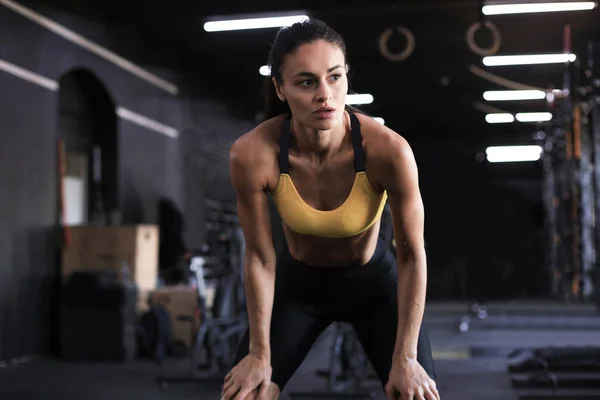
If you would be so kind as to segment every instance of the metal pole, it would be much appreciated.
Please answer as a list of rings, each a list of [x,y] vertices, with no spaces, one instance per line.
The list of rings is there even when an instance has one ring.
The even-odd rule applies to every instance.
[[[589,127],[589,119],[581,114],[585,109],[577,105],[575,115],[575,130],[579,130],[580,142],[581,144],[579,172],[580,206],[579,219],[580,223],[581,253],[581,277],[580,275],[581,287],[580,293],[582,299],[589,299],[592,294],[592,285],[590,279],[590,274],[593,268],[595,256],[594,229],[594,208],[595,204],[594,187],[593,145]]]
[[[545,214],[545,226],[547,249],[546,253],[547,255],[546,262],[550,272],[550,280],[551,284],[550,293],[552,298],[559,297],[559,288],[556,283],[557,259],[558,232],[557,231],[556,210],[557,203],[555,200],[555,192],[556,182],[554,170],[554,151],[555,139],[549,131],[546,137],[545,150],[542,161],[544,174],[543,199]]]
[[[589,120],[591,131],[591,139],[593,143],[593,149],[595,165],[593,169],[593,182],[595,191],[594,212],[594,234],[595,238],[594,242],[596,252],[600,247],[600,157],[600,95],[590,98],[591,109],[589,115]],[[594,296],[600,309],[600,267],[598,255],[594,252],[593,264],[594,263],[593,272],[591,266],[588,275],[590,279],[586,282],[588,285],[586,292],[590,292],[590,296]]]

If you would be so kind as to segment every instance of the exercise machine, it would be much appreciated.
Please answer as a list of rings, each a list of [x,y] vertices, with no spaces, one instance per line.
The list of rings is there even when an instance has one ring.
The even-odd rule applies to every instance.
[[[520,400],[547,399],[600,399],[600,346],[582,346],[580,347],[551,347],[517,351],[512,354],[508,369],[511,375],[512,386],[516,389]]]
[[[183,383],[208,382],[221,383],[231,367],[237,346],[248,326],[243,285],[243,269],[242,264],[244,248],[243,236],[236,219],[231,217],[232,212],[227,214],[227,218],[222,218],[225,212],[217,215],[218,221],[210,221],[207,225],[208,231],[213,234],[211,245],[205,245],[190,258],[190,284],[196,289],[198,297],[198,310],[201,320],[198,331],[194,332],[195,316],[189,315],[176,316],[178,319],[189,322],[195,338],[189,360],[189,370],[186,375],[178,376],[160,374],[157,379],[162,388],[166,388],[170,383]],[[219,205],[219,211],[230,210],[232,207],[226,208]]]
[[[210,271],[206,264],[206,258],[201,255],[194,255],[191,260],[190,267],[192,275],[195,277],[198,296],[199,310],[201,318],[201,324],[195,336],[194,345],[189,358],[189,374],[184,376],[169,376],[163,373],[157,378],[162,387],[166,387],[170,383],[217,382],[222,382],[231,365],[237,345],[247,328],[247,318],[244,313],[232,314],[227,312],[240,284],[239,278],[223,270]],[[195,316],[177,316],[178,319],[189,322],[193,333]],[[209,289],[212,284],[216,285],[213,305],[209,308]]]

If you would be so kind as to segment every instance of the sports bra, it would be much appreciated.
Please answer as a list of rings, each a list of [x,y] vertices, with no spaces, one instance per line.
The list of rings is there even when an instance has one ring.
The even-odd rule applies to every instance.
[[[355,177],[351,192],[342,205],[333,210],[325,211],[313,208],[304,202],[297,190],[289,174],[289,152],[291,117],[286,118],[283,122],[278,160],[280,174],[278,182],[271,194],[273,201],[284,224],[297,233],[330,238],[339,238],[350,237],[360,234],[374,225],[381,217],[387,198],[387,191],[379,193],[374,190],[370,184],[365,169],[365,154],[362,144],[362,136],[358,119],[353,113],[349,113],[351,121],[351,132],[354,156]]]

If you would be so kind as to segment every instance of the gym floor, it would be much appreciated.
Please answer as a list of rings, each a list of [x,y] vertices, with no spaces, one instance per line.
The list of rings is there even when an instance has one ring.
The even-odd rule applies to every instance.
[[[600,315],[593,307],[522,303],[488,306],[489,320],[473,322],[468,332],[459,332],[457,328],[467,306],[458,304],[428,304],[425,320],[430,332],[438,376],[438,383],[442,399],[517,400],[517,393],[512,389],[507,367],[507,354],[515,349],[540,346],[581,345],[597,344]],[[145,400],[218,399],[220,391],[218,384],[187,384],[172,386],[162,392],[155,383],[154,378],[160,371],[157,366],[149,362],[139,362],[123,365],[76,363],[67,363],[56,360],[39,360],[29,363],[0,369],[0,399],[39,399],[51,397],[63,400],[129,399],[139,396]],[[323,334],[289,384],[284,395],[298,391],[307,392],[324,390],[325,381],[315,375],[315,371],[327,365],[328,348],[331,341],[331,329]],[[164,367],[171,373],[187,365],[181,360],[172,360]],[[386,398],[376,382],[366,388],[378,391],[381,398]]]

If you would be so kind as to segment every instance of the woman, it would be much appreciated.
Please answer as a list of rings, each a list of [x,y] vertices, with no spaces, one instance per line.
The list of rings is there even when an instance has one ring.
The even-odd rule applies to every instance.
[[[240,345],[233,369],[225,378],[222,400],[275,399],[308,353],[313,343],[324,329],[336,320],[351,323],[390,399],[439,399],[428,336],[421,327],[426,287],[426,265],[423,234],[424,213],[418,185],[417,170],[411,149],[402,137],[365,115],[355,113],[344,105],[348,88],[345,44],[341,37],[320,20],[309,20],[280,30],[270,52],[273,95],[280,108],[264,122],[237,140],[231,148],[229,173],[237,195],[239,217],[246,242],[244,265],[249,329]],[[283,221],[288,249],[276,256],[273,248],[267,197],[270,193]],[[397,245],[398,262],[389,251],[389,245],[378,238],[381,214],[387,200],[390,206]]]

